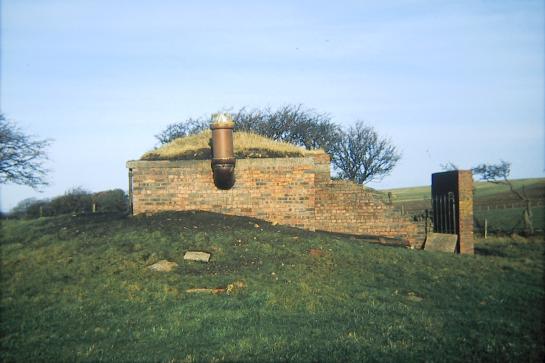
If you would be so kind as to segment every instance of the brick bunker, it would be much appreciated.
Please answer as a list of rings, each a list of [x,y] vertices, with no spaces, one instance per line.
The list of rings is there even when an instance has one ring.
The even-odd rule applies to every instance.
[[[236,182],[230,190],[219,190],[214,184],[210,160],[140,160],[127,162],[130,181],[130,192],[133,214],[152,213],[167,211],[205,211],[231,215],[253,217],[267,221],[314,231],[318,230],[358,235],[380,236],[403,239],[418,249],[425,239],[425,228],[423,223],[418,223],[401,214],[363,186],[348,181],[332,181],[330,177],[330,157],[324,152],[316,152],[311,155],[296,157],[256,158],[237,159],[235,173]]]

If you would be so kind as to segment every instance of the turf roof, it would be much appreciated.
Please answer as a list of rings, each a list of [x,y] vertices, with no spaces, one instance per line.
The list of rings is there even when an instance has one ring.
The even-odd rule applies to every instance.
[[[244,132],[234,132],[234,151],[236,159],[253,158],[292,157],[299,157],[319,154],[325,152],[321,149],[315,150],[307,150],[301,147],[285,142],[280,142],[255,134]],[[178,138],[160,147],[145,153],[140,160],[204,160],[211,159],[211,131],[207,130],[197,134],[184,137]]]

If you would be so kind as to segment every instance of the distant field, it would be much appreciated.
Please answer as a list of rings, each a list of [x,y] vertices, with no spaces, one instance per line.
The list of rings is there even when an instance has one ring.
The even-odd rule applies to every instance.
[[[487,220],[489,232],[508,232],[516,226],[515,230],[519,231],[523,229],[521,224],[517,225],[521,220],[521,217],[523,212],[523,208],[507,208],[505,209],[492,209],[488,211],[484,210],[477,210],[474,212],[475,224],[475,232],[483,233],[484,229],[484,221]],[[537,207],[533,208],[532,207],[534,228],[539,231],[543,231],[545,228],[545,207]]]
[[[540,239],[499,238],[477,241],[475,257],[384,246],[353,237],[311,232],[269,224],[258,220],[203,213],[166,213],[149,217],[128,217],[121,215],[60,216],[29,220],[2,220],[0,292],[0,362],[318,362],[424,362],[542,362],[544,357],[543,334],[543,260],[544,246]],[[213,255],[209,263],[184,261],[183,256],[186,250],[208,251]],[[179,264],[172,272],[152,272],[147,267],[163,258]],[[241,284],[229,293],[189,293],[187,289],[225,287],[235,282]]]
[[[483,219],[487,219],[491,231],[504,232],[510,231],[519,221],[524,205],[510,190],[508,186],[484,182],[475,182],[474,207],[474,215],[476,219],[476,230],[485,224]],[[427,209],[431,211],[431,186],[426,186],[417,187],[382,190],[383,200],[388,201],[388,192],[392,193],[392,201],[394,205],[408,214],[419,214]],[[532,202],[534,216],[533,220],[535,228],[541,231],[545,230],[545,178],[512,180],[515,187],[519,191],[523,189]]]
[[[519,202],[519,200],[510,191],[508,186],[495,184],[486,182],[474,182],[475,192],[475,204],[480,205],[486,202],[489,204],[498,202],[499,203]],[[381,190],[385,195],[390,191],[393,196],[392,202],[397,203],[420,202],[431,198],[431,186],[420,186],[416,187],[389,189]],[[526,193],[530,199],[543,201],[545,197],[545,178],[534,178],[530,179],[517,179],[512,181],[517,190],[521,190],[524,185]]]

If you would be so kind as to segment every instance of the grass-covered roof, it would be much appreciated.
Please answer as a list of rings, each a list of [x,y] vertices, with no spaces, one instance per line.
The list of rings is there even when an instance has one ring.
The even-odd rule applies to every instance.
[[[259,135],[245,132],[234,132],[234,151],[236,159],[251,158],[292,157],[299,157],[318,154],[325,152],[322,150],[307,150],[303,148],[289,143],[276,141]],[[211,131],[207,130],[197,134],[184,137],[178,138],[158,148],[145,153],[140,160],[202,160],[211,159]]]

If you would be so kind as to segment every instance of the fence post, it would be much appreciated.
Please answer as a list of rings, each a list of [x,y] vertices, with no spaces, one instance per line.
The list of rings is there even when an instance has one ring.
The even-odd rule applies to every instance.
[[[484,223],[484,239],[487,239],[487,235],[488,223],[487,218],[485,218]]]
[[[426,238],[428,236],[429,228],[429,212],[427,208],[425,211],[425,234]]]

